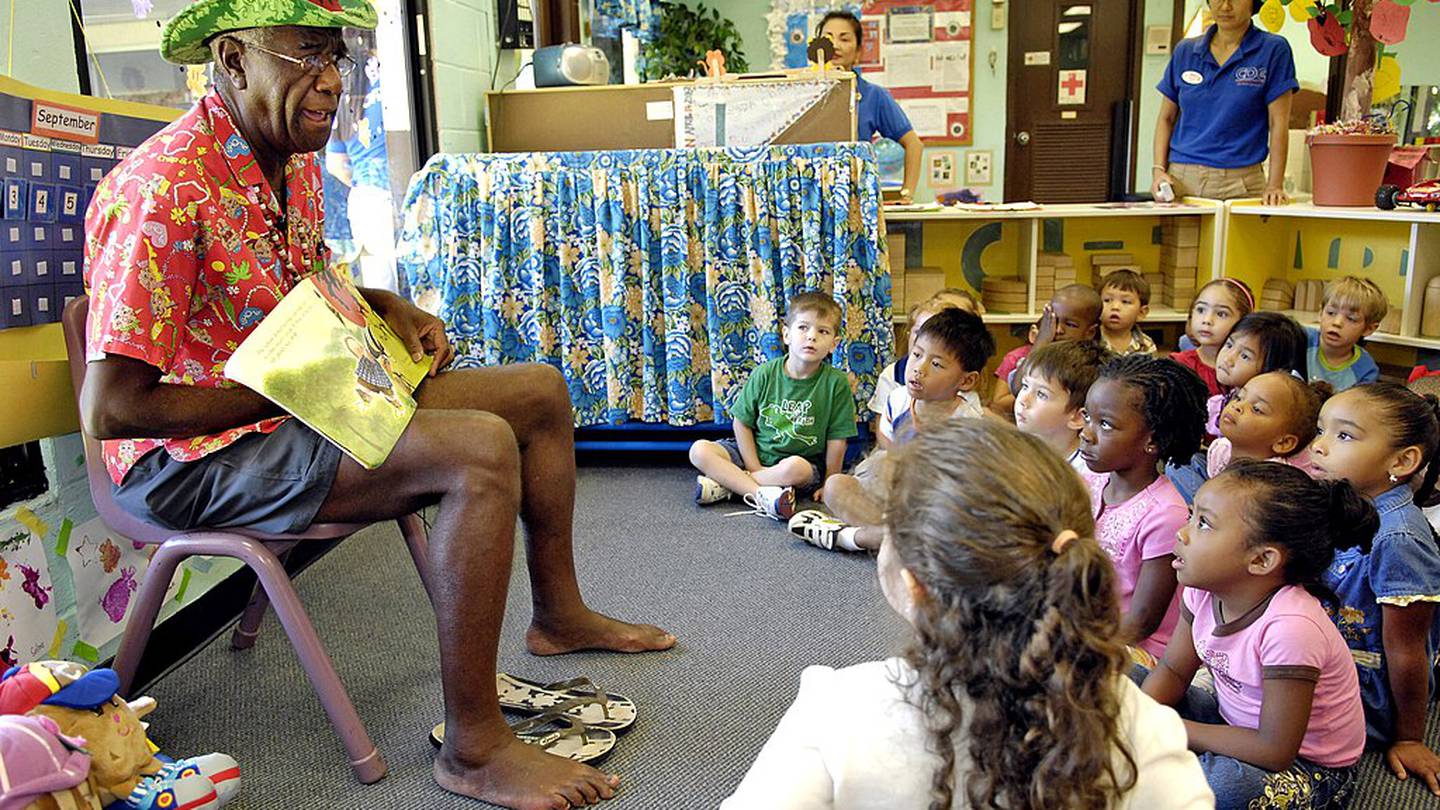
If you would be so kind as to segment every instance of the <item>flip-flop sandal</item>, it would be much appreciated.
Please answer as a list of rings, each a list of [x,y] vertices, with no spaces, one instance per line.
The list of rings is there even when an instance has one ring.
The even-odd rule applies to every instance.
[[[510,726],[516,737],[525,743],[540,748],[553,755],[584,763],[594,762],[608,755],[614,747],[616,740],[615,733],[605,729],[588,728],[585,724],[575,721],[562,711],[554,711],[541,714]],[[430,734],[430,742],[437,748],[443,746],[446,724],[442,722],[434,727]]]
[[[584,677],[548,684],[541,684],[523,679],[502,672],[495,675],[500,707],[511,711],[528,714],[536,714],[559,711],[593,729],[604,729],[617,732],[627,729],[634,723],[637,713],[635,704],[627,697],[598,689],[589,679]]]

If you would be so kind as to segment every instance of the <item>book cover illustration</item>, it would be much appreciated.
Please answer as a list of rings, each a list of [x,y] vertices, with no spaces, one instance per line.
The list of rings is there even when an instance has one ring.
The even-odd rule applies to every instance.
[[[268,314],[232,355],[225,367],[226,376],[257,391],[330,440],[367,469],[376,469],[388,456],[416,410],[413,394],[434,360],[428,355],[415,363],[399,339],[378,314],[373,311],[348,277],[326,269],[306,277]]]

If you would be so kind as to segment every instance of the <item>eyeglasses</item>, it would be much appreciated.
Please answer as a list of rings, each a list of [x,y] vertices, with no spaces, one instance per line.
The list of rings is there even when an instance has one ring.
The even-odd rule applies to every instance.
[[[342,78],[348,77],[352,73],[356,66],[355,60],[345,53],[313,54],[302,57],[297,57],[276,51],[246,40],[239,40],[247,46],[288,62],[301,66],[310,76],[320,76],[333,64]]]

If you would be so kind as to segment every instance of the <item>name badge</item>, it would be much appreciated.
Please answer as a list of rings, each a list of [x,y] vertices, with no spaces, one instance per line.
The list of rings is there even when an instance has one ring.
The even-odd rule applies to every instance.
[[[1182,73],[1181,80],[1190,85],[1199,85],[1203,82],[1204,78],[1200,72],[1192,70],[1187,70]]]

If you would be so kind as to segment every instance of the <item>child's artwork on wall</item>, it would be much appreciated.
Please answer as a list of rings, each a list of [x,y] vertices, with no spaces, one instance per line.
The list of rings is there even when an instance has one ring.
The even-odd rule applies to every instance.
[[[0,664],[7,668],[17,662],[45,657],[55,643],[58,619],[54,585],[41,541],[32,529],[23,525],[7,526],[4,537],[0,537]],[[17,517],[34,517],[21,514]]]

